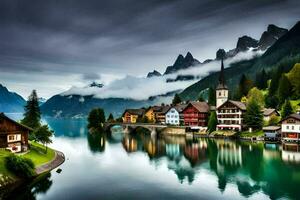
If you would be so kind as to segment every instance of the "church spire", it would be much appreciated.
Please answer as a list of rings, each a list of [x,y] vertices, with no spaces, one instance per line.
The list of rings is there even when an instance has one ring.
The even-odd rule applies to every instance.
[[[221,60],[221,69],[219,79],[219,84],[224,86],[225,84],[224,69],[223,57]]]

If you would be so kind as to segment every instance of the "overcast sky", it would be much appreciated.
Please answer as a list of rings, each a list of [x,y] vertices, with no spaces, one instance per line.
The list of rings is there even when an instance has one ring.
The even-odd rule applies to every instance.
[[[173,63],[179,53],[186,54],[188,50],[200,61],[215,57],[215,53],[218,48],[231,49],[235,47],[238,37],[246,34],[257,39],[266,28],[268,24],[272,23],[285,28],[291,28],[300,18],[300,0],[294,0],[144,0],[87,0],[0,0],[0,83],[17,92],[26,98],[32,89],[37,89],[39,95],[48,98],[53,95],[64,91],[74,85],[81,86],[93,80],[100,80],[107,84],[111,80],[129,75],[138,76],[146,76],[147,72],[156,69],[163,73],[167,66]]]

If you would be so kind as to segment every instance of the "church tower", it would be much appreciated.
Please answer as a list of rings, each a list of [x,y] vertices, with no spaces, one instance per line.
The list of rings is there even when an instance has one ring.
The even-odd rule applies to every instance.
[[[228,89],[225,82],[224,71],[224,67],[223,58],[221,61],[221,69],[219,79],[219,83],[216,89],[216,109],[228,100]]]

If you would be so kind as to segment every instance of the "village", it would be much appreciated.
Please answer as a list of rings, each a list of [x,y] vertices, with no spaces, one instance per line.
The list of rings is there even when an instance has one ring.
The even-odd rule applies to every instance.
[[[254,130],[245,123],[244,117],[247,110],[247,106],[245,102],[237,101],[229,99],[229,90],[226,84],[224,73],[224,65],[222,59],[218,85],[215,90],[216,96],[216,106],[209,105],[206,101],[192,101],[182,102],[177,104],[152,106],[148,108],[132,109],[126,109],[122,116],[122,122],[132,124],[140,123],[159,124],[163,124],[172,127],[184,128],[186,133],[192,132],[196,135],[214,137],[221,136],[225,137],[236,136],[240,133],[247,133],[239,137],[243,139],[272,141],[273,142],[288,142],[299,143],[300,139],[300,114],[298,109],[296,113],[293,113],[283,118],[274,124],[268,125],[270,120],[276,117],[280,119],[280,112],[273,108],[263,108],[261,111],[265,125],[258,130]],[[213,133],[210,133],[208,129],[210,117],[209,117],[212,112],[216,112],[216,122]]]

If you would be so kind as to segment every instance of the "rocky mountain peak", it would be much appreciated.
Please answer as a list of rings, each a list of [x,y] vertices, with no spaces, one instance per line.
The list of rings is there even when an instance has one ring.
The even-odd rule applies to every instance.
[[[147,74],[147,78],[156,77],[161,76],[161,73],[155,70],[152,71],[154,72],[150,72]]]
[[[237,43],[236,50],[237,52],[249,50],[247,49],[251,48],[257,48],[258,46],[258,41],[250,37],[245,35],[246,36],[243,36],[239,38]]]

